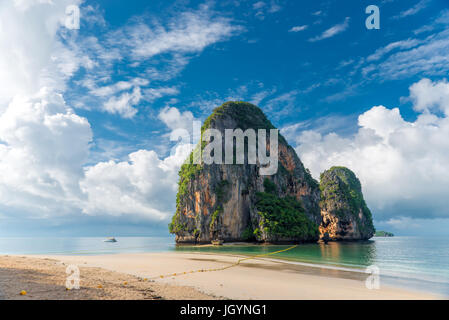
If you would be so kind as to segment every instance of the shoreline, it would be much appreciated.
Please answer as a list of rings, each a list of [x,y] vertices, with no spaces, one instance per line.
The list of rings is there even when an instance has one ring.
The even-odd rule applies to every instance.
[[[388,273],[382,272],[381,277],[389,279],[387,282],[392,286],[407,290],[411,290],[427,294],[431,294],[441,296],[448,300],[449,297],[449,282],[444,282],[438,281],[414,274],[405,275],[402,273],[396,273],[392,272]],[[275,255],[274,257],[260,257],[269,261],[291,264],[313,268],[352,272],[362,274],[367,278],[369,274],[365,270],[370,266],[351,265],[333,262],[317,262],[297,259],[285,256],[280,257]],[[200,251],[199,254],[210,254],[252,257],[257,258],[258,254],[253,255],[237,252],[223,252],[217,253],[205,251]],[[233,243],[226,243],[222,246],[245,246],[252,245],[245,242],[237,242]],[[433,289],[436,286],[445,287],[443,290],[433,290],[422,288],[422,283]],[[200,247],[217,247],[211,244],[207,244],[203,245],[192,245],[191,248]],[[264,245],[266,244],[252,243],[255,246]],[[376,237],[379,238],[391,238],[389,237]],[[343,241],[346,242],[358,242],[356,241]],[[193,254],[198,252],[192,251]],[[268,246],[272,244],[267,244]]]
[[[380,290],[371,290],[366,288],[365,281],[369,275],[361,270],[343,269],[336,267],[310,264],[270,258],[252,258],[235,265],[237,261],[246,256],[232,254],[169,252],[167,253],[120,253],[109,255],[83,255],[72,256],[50,255],[16,256],[9,256],[18,259],[36,259],[41,261],[45,259],[64,265],[75,264],[83,268],[95,268],[109,272],[131,276],[139,279],[152,278],[156,279],[151,284],[168,286],[172,288],[188,288],[199,295],[204,295],[208,299],[219,297],[223,299],[327,299],[445,299],[445,296],[381,284]],[[203,272],[183,274],[192,270],[224,268],[229,267],[221,271]],[[162,278],[157,277],[168,274],[175,275]],[[81,271],[81,281],[83,281],[83,271]],[[183,299],[181,296],[173,299]]]

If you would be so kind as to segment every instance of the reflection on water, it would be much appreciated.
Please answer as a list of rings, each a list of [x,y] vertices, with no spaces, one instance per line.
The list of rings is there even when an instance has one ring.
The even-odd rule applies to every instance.
[[[374,241],[366,241],[362,242],[336,242],[328,243],[328,245],[322,244],[319,245],[321,250],[321,256],[323,260],[329,263],[338,263],[339,265],[342,260],[346,265],[361,266],[368,266],[374,263],[376,259],[376,246]]]
[[[291,250],[277,254],[272,257],[304,262],[344,266],[351,267],[362,267],[372,265],[376,257],[376,248],[374,240],[364,242],[331,242],[327,244],[318,244],[316,243],[302,244]],[[210,246],[192,246],[184,245],[176,246],[175,250],[180,251],[218,253],[253,255],[266,254],[266,253],[273,252],[289,247],[285,245],[236,245]]]
[[[291,250],[277,254],[271,257],[301,262],[348,268],[357,268],[363,272],[367,266],[374,265],[379,266],[382,283],[433,292],[449,296],[449,237],[438,238],[410,237],[394,237],[392,238],[374,238],[368,241],[358,242],[330,242],[326,244],[302,244]],[[221,253],[252,255],[267,253],[287,248],[289,246],[263,245],[225,245],[221,246],[176,246],[174,250],[179,251]]]

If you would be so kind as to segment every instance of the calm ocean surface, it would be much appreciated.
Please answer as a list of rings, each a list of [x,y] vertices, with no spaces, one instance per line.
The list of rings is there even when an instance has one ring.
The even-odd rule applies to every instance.
[[[391,238],[377,238],[364,242],[347,242],[323,244],[303,244],[289,251],[271,256],[271,258],[284,259],[300,262],[318,264],[346,268],[356,268],[363,271],[367,266],[374,265],[379,266],[382,283],[385,283],[443,294],[449,297],[449,237],[393,237]],[[118,237],[116,243],[104,243],[102,238],[85,238],[0,238],[0,254],[47,254],[80,255],[151,252],[184,251],[227,253],[239,253],[247,255],[253,255],[277,251],[288,246],[236,245],[210,247],[176,246],[173,237]]]

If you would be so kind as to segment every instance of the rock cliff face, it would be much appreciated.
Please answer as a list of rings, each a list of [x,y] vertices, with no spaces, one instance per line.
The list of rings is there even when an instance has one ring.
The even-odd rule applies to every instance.
[[[176,243],[208,243],[212,240],[242,241],[283,242],[316,241],[320,238],[320,229],[324,232],[332,231],[336,239],[350,238],[352,233],[358,238],[366,238],[371,233],[358,225],[371,219],[362,211],[362,216],[352,217],[351,205],[343,205],[339,201],[346,201],[346,198],[338,198],[337,205],[320,197],[320,186],[305,168],[292,147],[279,134],[278,145],[278,171],[273,175],[264,176],[260,174],[260,163],[249,164],[246,151],[244,164],[193,164],[192,160],[199,151],[204,149],[206,142],[200,143],[189,158],[190,162],[184,164],[179,173],[179,187],[177,197],[177,209],[169,226],[170,232],[176,234]],[[224,146],[225,129],[274,129],[274,127],[259,108],[251,104],[243,102],[228,102],[214,110],[202,127],[202,134],[207,129],[216,129],[221,132]],[[335,216],[336,208],[349,208],[340,221],[340,216]],[[267,133],[266,152],[270,153],[270,140]],[[352,229],[341,229],[347,220]],[[327,223],[325,228],[322,224],[323,219],[335,221]],[[326,187],[324,192],[329,193]],[[225,155],[223,147],[223,160]],[[322,206],[320,210],[320,198]]]
[[[318,239],[318,226],[321,220],[319,206],[319,186],[302,164],[292,147],[288,145],[283,137],[279,135],[278,144],[279,163],[277,173],[270,176],[259,175],[260,164],[247,164],[247,156],[244,164],[184,164],[181,169],[177,199],[177,210],[170,225],[170,232],[175,233],[177,242],[209,242],[215,239],[221,239],[225,241],[240,241],[253,240],[278,242],[287,241],[308,241]],[[202,133],[206,129],[218,129],[221,133],[226,129],[274,129],[274,127],[259,108],[248,103],[238,102],[228,102],[215,109],[213,113],[205,122],[202,128]],[[292,221],[284,220],[283,213]],[[270,147],[267,136],[267,153]]]
[[[371,238],[375,231],[372,221],[372,215],[365,202],[362,192],[360,182],[352,171],[344,167],[334,167],[322,173],[320,177],[320,184],[321,198],[320,205],[322,218],[322,222],[320,226],[320,234],[322,238],[326,235],[331,240],[362,240]]]

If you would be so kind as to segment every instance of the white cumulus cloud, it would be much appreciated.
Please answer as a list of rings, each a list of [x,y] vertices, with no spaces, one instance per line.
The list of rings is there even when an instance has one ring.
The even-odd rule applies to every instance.
[[[185,145],[178,146],[174,154],[164,159],[160,159],[154,151],[140,150],[129,155],[129,161],[119,162],[112,161],[99,163],[86,169],[85,178],[81,183],[82,190],[88,195],[88,201],[83,211],[88,214],[98,214],[121,215],[131,214],[154,220],[163,220],[169,218],[175,211],[175,196],[177,189],[178,171],[182,163],[187,157],[191,149],[190,145]]]
[[[32,97],[17,96],[9,105],[5,112],[0,115],[0,203],[4,206],[15,208],[30,209],[37,215],[47,214],[56,215],[69,212],[80,205],[83,197],[77,181],[83,177],[82,165],[87,161],[92,134],[90,126],[86,119],[75,114],[71,108],[67,106],[61,95],[44,88],[36,95]]]
[[[134,107],[141,101],[142,97],[140,87],[135,87],[132,92],[126,92],[117,97],[118,96],[114,96],[108,99],[104,104],[102,109],[112,114],[120,114],[124,118],[132,118],[139,111]]]
[[[69,53],[61,44],[57,36],[57,32],[64,23],[66,17],[65,12],[66,6],[80,4],[81,0],[37,1],[23,0],[9,1],[0,1],[0,112],[16,94],[35,94],[41,87],[49,85],[63,87],[65,77],[71,74],[83,62],[70,54],[70,61],[66,58]]]
[[[344,137],[334,133],[323,135],[313,130],[303,131],[297,139],[298,145],[296,149],[305,165],[317,179],[321,172],[335,165],[347,166],[354,171],[361,180],[367,202],[373,211],[375,219],[386,220],[396,217],[425,218],[449,217],[449,209],[447,205],[447,191],[449,187],[449,140],[448,95],[449,85],[446,81],[434,82],[424,79],[410,86],[410,97],[418,114],[416,121],[407,121],[402,117],[398,108],[389,109],[383,106],[375,106],[358,117],[359,128],[356,134],[350,137]]]
[[[66,6],[81,4],[82,0],[13,0],[0,2],[0,216],[13,218],[19,221],[22,217],[45,218],[49,221],[56,217],[77,217],[81,214],[143,217],[147,220],[165,220],[174,212],[179,168],[192,146],[188,144],[177,145],[170,155],[161,157],[153,150],[137,148],[129,153],[127,161],[107,160],[87,166],[93,142],[92,128],[87,118],[79,116],[65,101],[74,91],[68,92],[68,86],[79,84],[91,100],[76,92],[76,104],[90,111],[93,107],[131,119],[138,111],[138,106],[144,102],[149,103],[162,97],[179,94],[179,89],[174,86],[150,86],[151,74],[158,75],[166,72],[157,67],[160,61],[155,61],[156,68],[148,60],[156,55],[170,54],[169,64],[174,66],[167,79],[179,72],[188,61],[188,54],[201,52],[205,47],[225,39],[239,30],[229,19],[217,16],[205,5],[198,10],[181,13],[170,21],[136,24],[143,29],[135,29],[136,25],[105,35],[108,40],[121,33],[125,37],[114,43],[105,39],[105,43],[92,36],[85,37],[75,31],[64,29]],[[194,119],[191,113],[172,108],[162,111],[160,118],[170,130],[186,126]],[[132,68],[144,63],[145,73],[111,82],[114,66],[125,57],[136,63]],[[69,82],[82,66],[86,74],[79,80]],[[162,144],[167,144],[168,136],[161,136]],[[87,7],[87,13],[92,15],[92,8]],[[100,23],[101,19],[91,20],[92,23]]]

